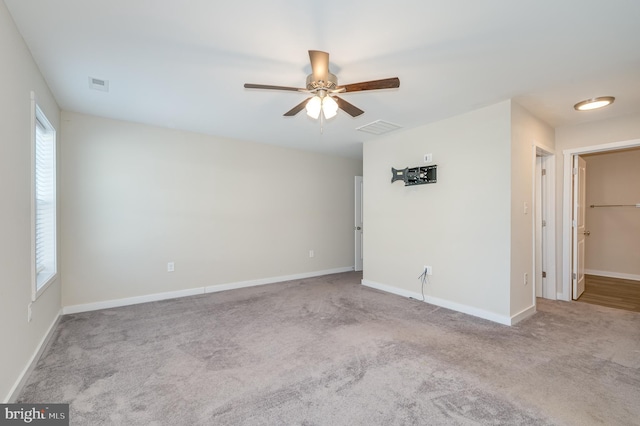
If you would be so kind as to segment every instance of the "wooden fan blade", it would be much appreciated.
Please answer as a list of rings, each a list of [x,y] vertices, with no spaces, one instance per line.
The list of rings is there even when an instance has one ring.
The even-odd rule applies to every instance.
[[[255,84],[245,83],[244,86],[245,88],[254,89],[264,89],[275,90],[294,91],[298,92],[299,91],[306,91],[306,89],[302,89],[291,87],[280,86],[268,85]]]
[[[287,116],[294,116],[299,113],[299,112],[305,108],[306,104],[312,97],[309,97],[299,104],[297,105],[289,111],[282,115]]]
[[[398,77],[391,78],[365,82],[350,84],[339,86],[338,89],[344,88],[346,92],[350,92],[382,89],[397,88],[401,85]]]
[[[309,54],[312,70],[313,77],[314,81],[328,81],[329,67],[329,54],[325,52],[313,50],[309,50]]]
[[[352,104],[336,96],[332,96],[332,98],[336,100],[338,107],[353,117],[357,117],[365,112]]]

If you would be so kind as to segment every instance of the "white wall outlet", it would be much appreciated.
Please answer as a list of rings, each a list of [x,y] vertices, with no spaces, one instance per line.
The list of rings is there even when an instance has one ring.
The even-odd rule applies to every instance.
[[[174,262],[168,262],[167,265],[167,272],[174,272],[175,270],[175,266]]]
[[[28,322],[31,322],[32,320],[32,303],[29,303],[28,306]]]
[[[527,286],[528,284],[528,274],[526,271],[524,274],[524,285]]]
[[[424,268],[424,272],[425,270],[427,275],[432,275],[432,266],[425,265]]]
[[[524,202],[524,206],[523,207],[524,213],[525,215],[528,214],[529,206],[527,202]]]
[[[424,154],[424,161],[425,163],[429,163],[433,161],[433,156],[430,152],[429,154]]]
[[[314,250],[309,250],[309,258],[313,258],[315,255]]]

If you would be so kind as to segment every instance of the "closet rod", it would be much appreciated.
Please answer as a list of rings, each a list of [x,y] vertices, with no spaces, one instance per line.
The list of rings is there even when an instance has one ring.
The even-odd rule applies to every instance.
[[[590,205],[591,208],[600,207],[631,207],[640,208],[640,204],[632,204],[624,205],[620,204],[614,205],[592,205],[594,204]]]

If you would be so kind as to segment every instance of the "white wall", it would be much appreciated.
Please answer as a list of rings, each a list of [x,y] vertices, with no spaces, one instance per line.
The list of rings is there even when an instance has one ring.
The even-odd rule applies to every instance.
[[[366,143],[364,147],[364,284],[403,294],[421,297],[421,284],[418,278],[424,265],[431,265],[434,271],[425,290],[427,301],[503,323],[515,322],[535,312],[533,253],[534,210],[533,191],[535,145],[554,149],[554,130],[512,100],[478,110]],[[390,184],[390,167],[400,168],[422,165],[425,153],[432,153],[438,166],[438,183],[405,188],[401,182]],[[528,273],[528,285],[524,283],[524,273]]]
[[[637,113],[606,120],[594,121],[586,123],[559,127],[555,129],[556,145],[557,150],[561,153],[566,149],[587,147],[597,145],[630,140],[640,138],[640,113]],[[561,171],[562,164],[557,164]],[[591,111],[592,115],[598,111]]]
[[[8,399],[12,390],[60,311],[60,281],[55,281],[33,304],[33,322],[27,322],[27,307],[31,300],[31,151],[32,147],[31,120],[31,91],[35,92],[40,106],[54,127],[59,130],[59,109],[6,8],[4,2],[0,2],[0,51],[2,55],[2,65],[0,69],[0,212],[0,333],[3,342],[0,354],[0,398],[4,401]]]
[[[361,175],[363,165],[360,161],[101,118],[63,111],[63,142],[61,150],[63,306],[68,306],[275,277],[352,267],[354,260],[353,226],[354,214],[354,176]],[[167,273],[168,261],[175,261],[175,272]],[[309,258],[309,250],[314,250],[315,257]]]
[[[537,118],[517,103],[512,102],[511,117],[512,132],[511,157],[511,280],[510,308],[512,316],[531,308],[535,305],[534,273],[532,261],[533,257],[534,206],[533,199],[534,155],[534,145],[543,146],[549,149],[553,149],[555,144],[553,128]],[[528,274],[528,284],[524,285],[524,273]],[[527,214],[523,209],[527,203]]]
[[[596,121],[575,125],[558,127],[555,132],[556,150],[558,157],[556,164],[556,229],[557,257],[556,262],[559,285],[558,286],[559,296],[566,298],[570,297],[567,293],[568,287],[561,288],[561,281],[566,283],[570,272],[562,259],[565,252],[563,245],[564,226],[563,221],[563,205],[564,193],[563,189],[564,177],[564,162],[562,158],[562,151],[569,149],[586,148],[597,145],[640,139],[640,113],[604,120]],[[597,114],[597,111],[591,111],[590,114]]]
[[[425,290],[428,300],[439,301],[477,315],[500,320],[510,318],[511,196],[511,102],[507,101],[486,108],[409,130],[394,133],[364,144],[364,269],[363,284],[385,286],[404,292],[421,293],[419,277],[424,265],[433,266],[433,274]],[[423,155],[431,152],[438,167],[438,183],[405,188],[402,182],[391,183],[391,167],[400,168],[424,165]]]
[[[586,208],[586,225],[591,234],[586,238],[585,267],[589,273],[603,274],[607,276],[635,277],[640,280],[640,208],[603,207],[605,208]],[[631,204],[640,204],[640,149],[635,149],[585,156],[587,166],[586,181],[586,205]]]

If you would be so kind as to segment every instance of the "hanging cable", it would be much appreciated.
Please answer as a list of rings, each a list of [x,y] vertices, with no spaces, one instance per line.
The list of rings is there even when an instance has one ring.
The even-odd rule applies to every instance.
[[[424,289],[425,283],[429,283],[428,282],[427,268],[425,268],[423,272],[423,273],[417,278],[421,280],[421,287],[422,301],[424,302],[426,300],[424,292]]]

